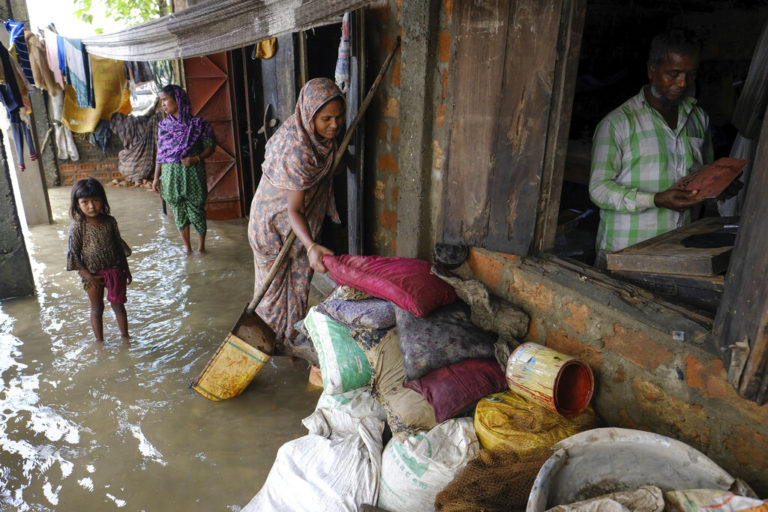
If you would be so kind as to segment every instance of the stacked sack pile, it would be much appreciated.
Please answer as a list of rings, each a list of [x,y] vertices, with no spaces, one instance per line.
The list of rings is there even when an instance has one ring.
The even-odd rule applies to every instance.
[[[358,510],[364,503],[389,512],[447,510],[503,510],[524,507],[536,473],[550,454],[551,445],[577,432],[597,426],[597,419],[591,408],[568,419],[510,390],[505,373],[512,346],[527,333],[528,316],[514,306],[489,296],[487,289],[479,281],[466,281],[436,270],[428,261],[406,258],[343,255],[323,258],[333,280],[339,285],[327,298],[309,311],[301,327],[315,351],[306,358],[320,366],[324,390],[315,412],[303,421],[310,434],[283,445],[263,488],[242,511],[289,510]]]

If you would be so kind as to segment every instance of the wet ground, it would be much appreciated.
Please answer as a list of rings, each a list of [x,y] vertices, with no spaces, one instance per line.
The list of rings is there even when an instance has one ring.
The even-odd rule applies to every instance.
[[[188,388],[232,327],[253,292],[252,259],[246,236],[246,220],[209,221],[206,256],[184,256],[172,217],[161,214],[159,196],[143,189],[107,187],[108,199],[123,236],[134,251],[129,260],[134,280],[128,288],[128,313],[131,344],[124,345],[108,302],[104,314],[105,342],[100,348],[92,340],[88,299],[75,272],[64,271],[67,247],[69,187],[49,191],[56,224],[31,228],[27,242],[37,283],[37,297],[0,301],[0,511],[238,511],[262,487],[280,444],[307,433],[299,421],[313,410],[320,392],[307,388],[308,369],[274,357],[240,397],[215,404]]]

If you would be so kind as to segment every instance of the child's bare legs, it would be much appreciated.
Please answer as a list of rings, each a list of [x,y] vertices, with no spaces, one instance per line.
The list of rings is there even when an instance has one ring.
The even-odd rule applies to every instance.
[[[122,336],[124,340],[129,339],[128,326],[127,313],[123,303],[112,303],[111,305],[116,317],[119,328]]]
[[[181,236],[184,246],[185,250],[185,254],[191,254],[192,252],[190,241],[190,225],[186,225],[180,232]]]
[[[88,287],[87,292],[90,302],[90,320],[96,341],[103,342],[103,312],[104,308],[103,299],[104,286],[96,284],[92,284]]]

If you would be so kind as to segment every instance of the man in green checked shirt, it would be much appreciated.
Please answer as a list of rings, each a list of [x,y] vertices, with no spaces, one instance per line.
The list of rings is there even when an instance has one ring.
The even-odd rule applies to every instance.
[[[647,67],[650,83],[644,86],[639,93],[608,114],[599,124],[594,135],[589,189],[592,200],[601,210],[596,246],[597,252],[596,266],[605,268],[605,255],[690,223],[690,207],[700,202],[697,192],[677,189],[674,184],[684,176],[713,161],[713,153],[708,116],[687,93],[694,83],[699,63],[700,43],[689,31],[675,28],[652,39]]]

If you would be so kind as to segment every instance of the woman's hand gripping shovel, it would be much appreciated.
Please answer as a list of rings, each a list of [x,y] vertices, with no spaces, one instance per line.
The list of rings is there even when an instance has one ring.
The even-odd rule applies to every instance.
[[[287,256],[296,238],[295,233],[291,230],[261,286],[240,316],[233,328],[199,375],[189,386],[211,400],[218,401],[236,396],[242,392],[271,357],[275,346],[275,333],[254,311],[266,293]],[[348,129],[336,153],[331,171],[326,179],[333,179],[354,132],[376,93],[400,43],[400,38],[398,37],[361,105],[355,118]],[[309,209],[316,203],[316,196],[312,196],[309,201]]]

